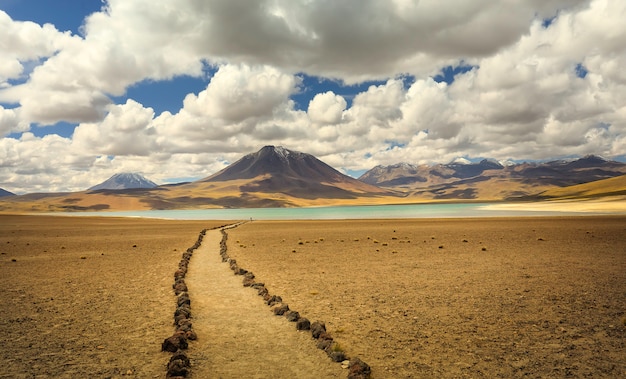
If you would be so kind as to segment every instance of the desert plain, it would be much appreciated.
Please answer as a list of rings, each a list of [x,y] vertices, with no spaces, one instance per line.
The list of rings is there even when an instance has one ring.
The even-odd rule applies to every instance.
[[[301,221],[252,221],[228,231],[228,254],[293,309],[312,321],[321,321],[348,356],[360,358],[372,367],[372,378],[626,377],[626,216],[558,217]],[[161,352],[161,341],[173,332],[172,315],[176,307],[172,286],[173,276],[183,251],[195,242],[200,231],[226,224],[220,221],[177,221],[114,218],[0,215],[0,299],[0,331],[3,337],[1,378],[153,378],[164,377],[169,353]],[[276,354],[292,369],[286,377],[340,377],[348,372],[322,354],[304,353],[319,361],[319,373],[308,362],[294,375],[293,366],[300,366],[295,349],[281,342],[279,352],[266,347],[261,354],[246,354],[252,347],[265,344],[246,338],[245,328],[236,330],[240,344],[225,340],[219,331],[232,334],[232,324],[246,322],[246,313],[231,321],[205,314],[193,314],[196,319],[220,320],[210,336],[197,329],[198,341],[191,341],[188,351],[192,364],[191,377],[206,378],[199,370],[209,362],[221,362],[220,350],[243,361],[229,360],[230,366],[255,367]],[[241,287],[240,301],[251,305],[247,313],[267,314],[287,327],[276,334],[264,333],[266,340],[292,341],[316,352],[314,340],[284,319],[273,315],[253,289]],[[223,373],[218,377],[264,377],[262,371],[249,376],[242,370]],[[214,308],[239,308],[239,303],[222,300]],[[201,303],[200,292],[190,286],[191,303]],[[213,349],[210,356],[200,349],[208,344]],[[219,264],[193,258],[190,263]],[[210,313],[212,304],[208,301],[201,310]],[[232,280],[242,280],[225,269]]]

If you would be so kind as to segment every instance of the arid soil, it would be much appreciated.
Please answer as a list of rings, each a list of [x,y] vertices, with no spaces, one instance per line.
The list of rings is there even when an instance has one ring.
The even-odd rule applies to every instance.
[[[372,367],[372,378],[433,377],[626,377],[626,217],[590,217],[556,218],[286,222],[251,222],[229,231],[228,254],[304,317],[325,322],[328,330],[350,357],[358,356]],[[225,223],[216,221],[166,221],[131,219],[0,215],[0,331],[3,336],[0,378],[163,378],[170,353],[160,352],[162,340],[173,332],[172,318],[176,305],[172,291],[173,275],[183,252],[196,241],[199,231]],[[278,361],[297,367],[296,352],[276,361],[271,349],[264,354],[250,354],[251,347],[270,343],[291,347],[283,341],[294,336],[290,332],[260,333],[264,339],[244,335],[245,311],[230,323],[211,312],[211,301],[193,308],[194,296],[204,296],[196,279],[207,274],[197,270],[216,261],[202,263],[202,248],[193,253],[188,278],[198,340],[191,343],[192,377],[200,379],[203,367],[222,361],[232,367],[220,377],[246,377],[238,370]],[[231,300],[242,294],[232,286],[233,295],[215,302],[215,309],[247,309]],[[249,303],[261,312],[271,312],[251,288],[241,288],[249,293]],[[208,275],[232,275],[227,268],[217,268]],[[242,331],[239,341],[227,336],[226,330]],[[267,327],[261,316],[253,315],[260,331]],[[246,357],[245,365],[237,366],[237,357]],[[308,337],[297,341],[301,346],[312,339]],[[279,317],[300,338],[290,323]],[[262,371],[247,377],[263,377]]]
[[[374,378],[466,377],[470,378],[553,377],[626,377],[626,217],[582,217],[561,218],[351,221],[297,222],[253,222],[229,231],[229,251],[241,267],[253,271],[271,292],[279,294],[290,307],[309,319],[325,321],[329,331],[350,356],[358,356],[370,365]]]
[[[0,330],[2,337],[0,378],[163,378],[170,353],[161,353],[161,341],[173,332],[173,313],[176,307],[172,290],[173,276],[182,252],[195,242],[201,229],[224,224],[219,222],[173,222],[152,220],[37,216],[0,216]]]
[[[229,265],[223,262],[220,255],[220,241],[222,236],[219,231],[214,230],[207,232],[201,247],[194,252],[186,278],[191,300],[193,329],[200,337],[190,345],[188,353],[193,363],[192,372],[193,378],[299,378],[304,379],[333,378],[346,378],[347,370],[342,369],[340,365],[330,360],[324,352],[315,346],[310,331],[297,331],[294,323],[288,322],[285,318],[274,315],[254,289],[242,286],[242,276],[234,274]]]

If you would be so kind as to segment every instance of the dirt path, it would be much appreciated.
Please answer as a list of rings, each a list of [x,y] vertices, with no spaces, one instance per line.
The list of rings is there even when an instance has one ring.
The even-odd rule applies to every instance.
[[[310,333],[297,331],[294,324],[289,322],[283,317],[275,316],[253,289],[242,286],[242,276],[235,276],[227,264],[222,262],[219,254],[220,230],[209,230],[206,234],[201,247],[196,250],[190,263],[186,279],[192,306],[193,327],[198,336],[198,340],[191,343],[189,349],[189,355],[192,362],[192,376],[198,378],[231,378],[236,377],[259,378],[327,378],[344,377],[348,374],[339,364],[332,362],[322,350],[317,349]]]

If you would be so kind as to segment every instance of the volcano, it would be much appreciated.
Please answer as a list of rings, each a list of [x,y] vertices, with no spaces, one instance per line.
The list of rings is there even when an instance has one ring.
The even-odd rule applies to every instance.
[[[143,189],[157,187],[157,184],[137,173],[118,173],[101,183],[88,189],[91,190],[118,190],[142,188]]]
[[[241,183],[240,190],[244,193],[277,193],[301,199],[316,199],[320,198],[335,199],[346,199],[364,196],[389,195],[393,192],[360,181],[343,174],[312,155],[287,149],[281,146],[266,146],[256,152],[249,154],[215,174],[199,181],[205,183],[220,183],[224,184],[236,181]]]

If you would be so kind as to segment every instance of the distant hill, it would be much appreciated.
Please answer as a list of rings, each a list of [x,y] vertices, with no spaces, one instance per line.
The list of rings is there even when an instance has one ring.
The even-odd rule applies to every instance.
[[[0,197],[8,196],[12,196],[15,195],[15,194],[1,188],[0,189]]]
[[[158,185],[140,174],[136,173],[119,173],[114,175],[105,181],[88,189],[89,191],[102,190],[119,190],[141,188],[145,189],[157,187]]]
[[[626,196],[626,175],[622,175],[617,177],[581,184],[560,188],[556,188],[545,191],[537,195],[537,198],[544,199],[569,199],[592,198],[614,196]]]
[[[554,188],[558,188],[610,178],[626,174],[626,164],[591,155],[579,159],[555,161],[540,163],[503,164],[493,160],[483,160],[477,163],[457,163],[430,165],[414,165],[403,163],[387,166],[378,166],[363,174],[359,179],[369,184],[408,192],[413,196],[428,199],[498,200],[519,198],[533,195]]]
[[[159,186],[137,174],[118,174],[101,184],[85,191],[69,193],[42,193],[3,197],[0,201],[0,211],[48,212],[60,211],[182,209],[324,206],[337,205],[365,205],[414,203],[434,201],[479,201],[564,199],[569,200],[610,197],[614,202],[626,198],[626,164],[607,160],[596,156],[540,163],[505,163],[487,159],[474,163],[464,160],[457,160],[449,164],[427,165],[414,165],[405,163],[389,166],[377,166],[357,180],[343,174],[310,154],[291,150],[278,146],[265,146],[256,152],[248,154],[215,174],[194,182]]]

